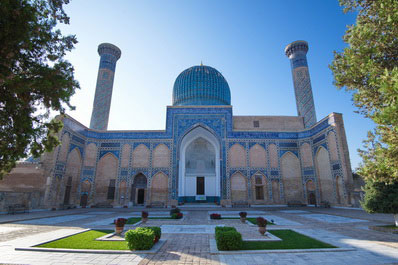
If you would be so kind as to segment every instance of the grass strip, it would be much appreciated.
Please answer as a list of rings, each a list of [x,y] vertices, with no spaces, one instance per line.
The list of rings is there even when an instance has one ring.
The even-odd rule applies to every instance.
[[[394,225],[388,225],[378,226],[381,227],[387,228],[394,229],[398,230],[398,227],[393,224]]]
[[[282,239],[282,241],[273,241],[269,242],[263,241],[244,241],[243,246],[241,250],[265,250],[288,249],[307,249],[330,248],[338,248],[330,244],[325,243],[304,235],[291,230],[269,230],[270,233]]]
[[[115,232],[111,230],[91,230],[86,232],[85,232],[74,235],[61,239],[47,243],[35,247],[44,248],[54,248],[77,249],[91,249],[112,250],[129,250],[127,246],[127,241],[96,241],[95,239],[110,233]]]

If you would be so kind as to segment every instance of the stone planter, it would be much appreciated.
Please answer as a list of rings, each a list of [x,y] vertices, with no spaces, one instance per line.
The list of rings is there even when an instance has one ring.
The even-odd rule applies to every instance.
[[[141,220],[144,225],[148,220],[148,217],[144,218],[141,219]]]
[[[246,223],[246,217],[240,217],[240,221],[243,223]]]
[[[115,233],[119,235],[123,232],[124,228],[124,226],[115,226]]]
[[[261,235],[264,235],[266,232],[266,227],[259,227],[259,229],[258,230]]]

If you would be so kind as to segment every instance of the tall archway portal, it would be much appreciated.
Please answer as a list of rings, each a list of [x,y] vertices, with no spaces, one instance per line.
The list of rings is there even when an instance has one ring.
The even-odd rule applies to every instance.
[[[179,202],[219,202],[220,198],[220,145],[218,139],[209,131],[201,127],[197,127],[184,136],[180,146],[179,153],[179,197]]]

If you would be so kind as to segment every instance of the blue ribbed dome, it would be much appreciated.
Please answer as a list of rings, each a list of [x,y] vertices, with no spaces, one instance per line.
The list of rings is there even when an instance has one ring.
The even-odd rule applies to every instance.
[[[202,65],[200,66],[193,66],[183,71],[177,78],[174,84],[173,93],[173,105],[177,106],[190,105],[231,105],[231,99],[230,90],[227,82],[220,72],[211,67]]]

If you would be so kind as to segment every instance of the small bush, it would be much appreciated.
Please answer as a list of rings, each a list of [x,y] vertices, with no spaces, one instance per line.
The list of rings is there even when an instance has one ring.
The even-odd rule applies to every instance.
[[[239,216],[242,218],[246,218],[247,216],[247,212],[239,212]]]
[[[176,208],[174,208],[170,210],[170,216],[172,216],[174,214],[180,213],[181,211],[178,207]]]
[[[154,243],[158,242],[158,241],[161,237],[161,228],[159,227],[146,227],[150,229],[154,232],[155,236]]]
[[[148,214],[149,216],[148,212],[144,211],[142,211],[141,216],[143,218],[148,218]]]
[[[243,244],[242,235],[238,232],[231,229],[231,230],[224,231],[220,231],[216,232],[216,243],[219,250],[238,250],[242,248]]]
[[[173,213],[171,216],[172,219],[181,219],[183,216],[183,214],[181,213]]]
[[[139,227],[134,230],[130,230],[125,233],[125,239],[127,242],[128,248],[131,250],[147,250],[151,249],[154,244],[155,237],[155,233],[152,229],[144,227]]]
[[[211,214],[210,215],[210,219],[221,219],[221,214],[213,213]]]
[[[215,226],[215,238],[217,241],[217,237],[221,234],[225,232],[232,231],[233,231],[237,232],[236,228],[232,227],[221,227],[217,226],[216,228]]]

